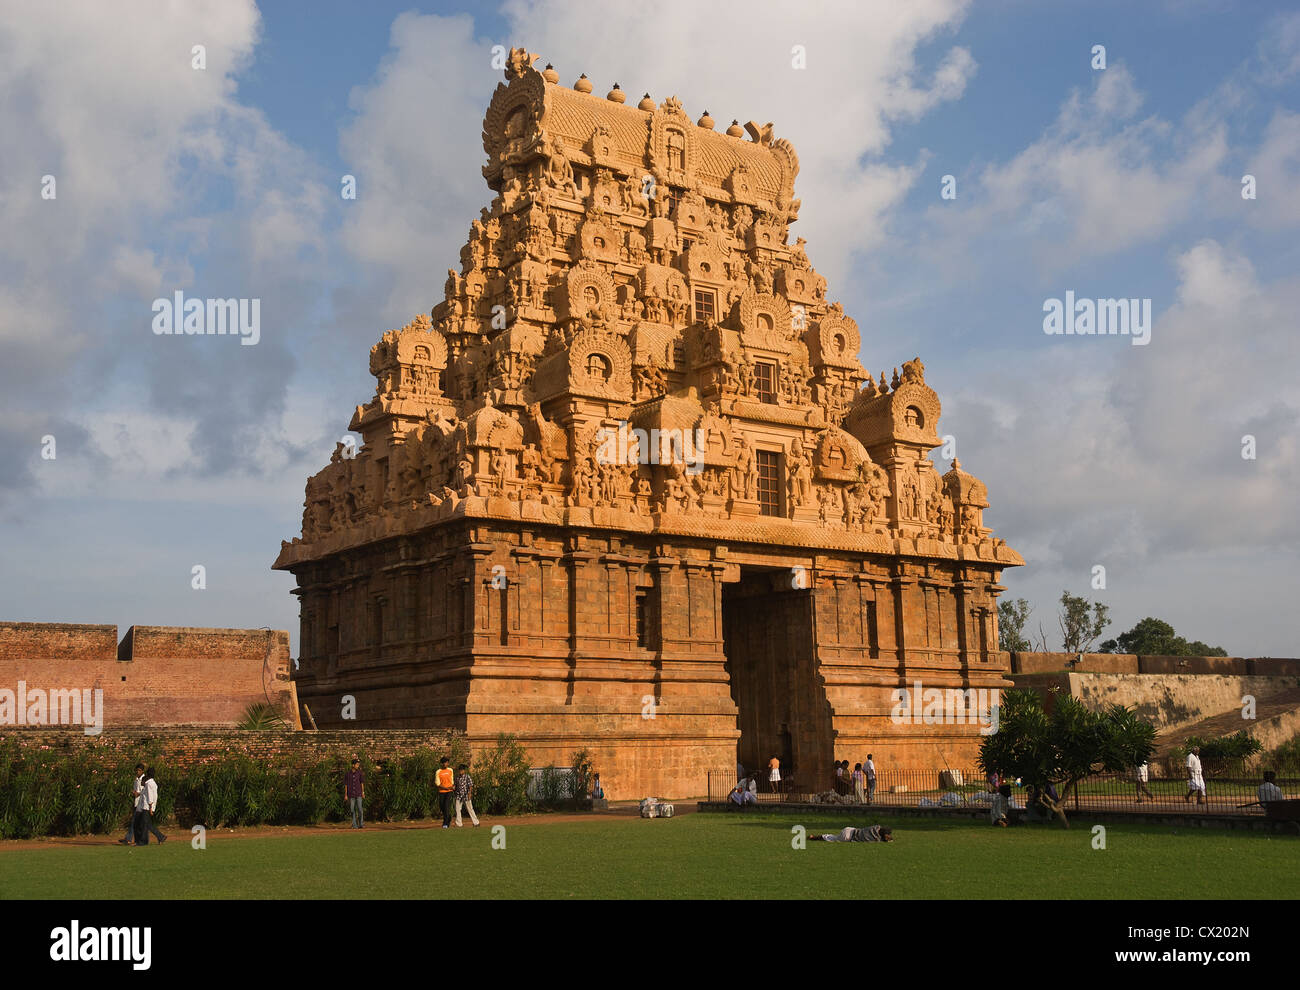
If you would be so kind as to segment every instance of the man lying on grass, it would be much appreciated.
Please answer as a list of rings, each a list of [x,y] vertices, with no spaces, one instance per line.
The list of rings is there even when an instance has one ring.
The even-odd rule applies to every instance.
[[[837,835],[833,834],[816,834],[809,836],[809,840],[832,842],[892,842],[893,838],[891,828],[878,825],[873,825],[860,828],[846,827]]]

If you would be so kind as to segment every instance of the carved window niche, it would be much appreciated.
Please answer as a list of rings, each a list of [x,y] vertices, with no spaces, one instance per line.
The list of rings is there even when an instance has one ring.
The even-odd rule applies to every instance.
[[[716,319],[716,294],[713,290],[698,289],[694,290],[694,317],[696,322],[703,322],[707,319]]]
[[[760,402],[770,404],[777,404],[776,390],[777,372],[775,363],[767,361],[757,361],[754,365],[754,392]]]
[[[671,171],[685,171],[685,137],[680,131],[670,130],[667,135],[668,166]]]
[[[598,381],[607,382],[612,374],[612,363],[608,357],[598,353],[589,354],[586,361],[586,373],[592,378]]]
[[[922,412],[918,407],[912,406],[907,406],[904,415],[904,423],[908,428],[917,429],[924,429],[924,416]]]
[[[780,517],[782,515],[780,503],[781,486],[780,453],[773,451],[757,450],[756,455],[757,472],[756,493],[759,504],[759,511],[761,515]]]

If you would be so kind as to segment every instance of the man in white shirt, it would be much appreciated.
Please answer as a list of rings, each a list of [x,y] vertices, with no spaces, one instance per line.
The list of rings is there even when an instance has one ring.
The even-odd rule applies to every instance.
[[[1285,800],[1285,796],[1275,782],[1275,772],[1271,770],[1264,772],[1264,782],[1257,789],[1258,802],[1266,807],[1269,802]]]
[[[1199,747],[1194,746],[1188,754],[1186,764],[1188,775],[1188,791],[1185,797],[1185,802],[1189,801],[1193,794],[1197,794],[1197,805],[1205,803],[1206,788],[1202,772],[1201,762],[1199,758]]]
[[[873,760],[873,754],[869,753],[863,767],[866,778],[866,802],[870,804],[872,800],[877,781],[876,769]]]
[[[134,806],[133,821],[134,845],[148,845],[148,816],[149,798],[148,789],[143,782],[143,773],[141,779],[137,781],[137,789]]]
[[[153,817],[156,813],[156,808],[158,797],[158,786],[152,767],[145,772],[141,782],[147,804],[144,824],[146,831],[153,834],[159,844],[165,843],[166,837],[153,825]]]
[[[135,810],[142,788],[142,778],[145,772],[144,765],[138,763],[135,768],[135,777],[131,788],[132,812],[128,820],[127,827],[124,837],[120,840],[118,844],[130,845],[134,842],[136,814]]]

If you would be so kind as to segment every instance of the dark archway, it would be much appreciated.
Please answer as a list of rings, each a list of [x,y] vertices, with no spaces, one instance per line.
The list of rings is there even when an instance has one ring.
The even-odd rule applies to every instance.
[[[781,759],[783,779],[794,778],[799,791],[818,785],[833,756],[832,716],[821,679],[816,675],[816,650],[813,613],[813,591],[793,587],[792,570],[742,567],[740,581],[723,587],[723,639],[732,697],[738,708],[738,759],[749,770],[760,770],[764,780],[768,762],[773,753]]]

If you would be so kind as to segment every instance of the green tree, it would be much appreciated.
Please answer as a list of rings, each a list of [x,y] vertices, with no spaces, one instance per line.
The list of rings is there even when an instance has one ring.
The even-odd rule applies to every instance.
[[[1029,652],[1031,645],[1024,635],[1024,627],[1031,610],[1030,603],[1024,598],[1013,600],[1002,600],[998,606],[999,649],[1003,651],[1020,652]]]
[[[1103,642],[1099,648],[1099,652],[1147,655],[1204,656],[1228,656],[1227,652],[1221,647],[1211,647],[1200,641],[1189,641],[1178,635],[1170,623],[1151,617],[1147,617],[1138,622],[1131,630],[1120,634],[1117,638]]]
[[[982,772],[1017,778],[1035,787],[1038,802],[1068,828],[1064,804],[1071,790],[1085,777],[1096,772],[1123,772],[1146,762],[1154,748],[1155,728],[1136,714],[1136,710],[1113,704],[1101,711],[1091,711],[1075,698],[1059,695],[1049,716],[1039,695],[1030,691],[1009,691],[1002,694],[997,732],[984,738],[976,763]],[[1057,790],[1060,800],[1054,800],[1044,792],[1050,782]]]
[[[1070,595],[1068,591],[1064,591],[1060,600],[1062,610],[1059,617],[1059,622],[1063,639],[1063,650],[1068,653],[1076,653],[1087,652],[1109,622],[1108,615],[1108,606],[1101,603],[1092,603],[1090,612],[1089,602],[1081,596]]]

